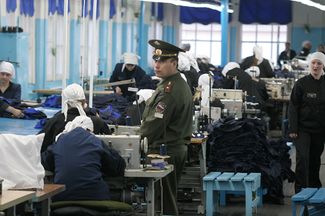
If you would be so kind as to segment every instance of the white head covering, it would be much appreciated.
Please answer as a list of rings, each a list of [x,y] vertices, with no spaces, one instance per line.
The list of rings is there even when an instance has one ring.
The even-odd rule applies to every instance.
[[[124,64],[129,64],[138,65],[138,61],[140,58],[141,57],[133,53],[125,53],[122,55]]]
[[[188,56],[185,53],[181,52],[178,55],[178,70],[181,71],[189,71],[191,66]]]
[[[88,130],[92,132],[94,131],[94,126],[92,121],[91,118],[90,118],[86,116],[78,116],[74,118],[74,120],[67,123],[63,132],[57,135],[55,139],[57,142],[57,140],[61,135],[69,132],[78,127],[80,127],[86,130]]]
[[[248,68],[244,71],[247,73],[252,77],[259,77],[260,73],[260,71],[259,67],[255,66],[252,66]]]
[[[316,52],[312,53],[308,58],[309,62],[309,66],[311,63],[311,61],[316,59],[322,62],[324,68],[325,66],[325,55],[321,52]]]
[[[235,68],[240,68],[240,65],[238,63],[234,62],[230,62],[226,64],[222,71],[223,76],[226,77],[227,72]]]
[[[82,87],[79,85],[75,83],[72,84],[67,86],[62,92],[62,113],[64,113],[65,119],[66,122],[67,118],[67,114],[69,106],[72,107],[76,107],[78,110],[80,115],[86,116],[86,114],[83,108],[81,100],[85,100],[85,95]]]
[[[209,106],[209,89],[210,75],[208,74],[203,74],[199,77],[198,81],[198,85],[201,89],[201,106],[205,106],[205,107]],[[213,78],[211,78],[211,84],[213,84]],[[211,87],[211,91],[212,93],[212,89]]]
[[[257,45],[253,48],[253,52],[256,59],[258,59],[258,64],[260,64],[263,60],[263,50],[261,46]]]
[[[13,65],[14,64],[9,63],[11,62],[2,61],[0,64],[0,72],[8,73],[11,74],[12,78],[16,77],[15,76],[15,69]]]

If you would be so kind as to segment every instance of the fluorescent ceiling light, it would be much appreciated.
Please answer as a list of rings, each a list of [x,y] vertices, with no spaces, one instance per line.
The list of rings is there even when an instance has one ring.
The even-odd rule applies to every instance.
[[[313,2],[315,1],[307,0],[290,0],[293,1],[298,2],[309,6],[314,7],[323,11],[325,11],[325,5],[323,5],[319,3]]]
[[[208,8],[213,10],[222,11],[222,6],[206,3],[196,3],[187,1],[179,0],[141,0],[139,1],[149,2],[164,3],[168,3],[179,6],[191,7],[202,8]],[[233,10],[228,8],[228,13],[233,13]]]

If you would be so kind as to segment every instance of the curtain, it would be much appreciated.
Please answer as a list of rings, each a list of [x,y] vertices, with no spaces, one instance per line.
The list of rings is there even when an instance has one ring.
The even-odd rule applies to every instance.
[[[23,15],[32,17],[34,14],[34,0],[20,0],[20,14]]]
[[[266,24],[276,23],[281,24],[287,24],[292,22],[292,4],[291,0],[240,0],[239,21],[244,24],[249,24],[253,23]]]

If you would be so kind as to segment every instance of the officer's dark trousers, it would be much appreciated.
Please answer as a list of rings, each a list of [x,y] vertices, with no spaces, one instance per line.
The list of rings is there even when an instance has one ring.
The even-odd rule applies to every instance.
[[[296,167],[295,174],[296,172],[295,189],[296,193],[300,191],[303,187],[322,187],[320,180],[319,175],[320,166],[321,162],[321,157],[324,147],[325,135],[320,133],[310,133],[299,131],[298,137],[295,141],[296,153]]]
[[[163,214],[166,215],[179,215],[178,211],[177,200],[177,187],[181,177],[182,171],[184,167],[186,159],[187,152],[187,148],[186,145],[181,145],[180,147],[176,149],[172,149],[167,147],[167,152],[169,156],[171,156],[172,157],[168,159],[168,163],[174,165],[174,171],[172,172],[162,180],[163,186]]]

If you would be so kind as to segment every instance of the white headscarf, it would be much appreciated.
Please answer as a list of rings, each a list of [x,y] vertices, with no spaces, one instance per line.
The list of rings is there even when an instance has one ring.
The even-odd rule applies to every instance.
[[[15,69],[13,65],[14,64],[9,63],[11,62],[2,61],[0,64],[0,72],[8,73],[11,74],[12,78],[16,77],[15,76]]]
[[[226,77],[227,72],[235,68],[240,68],[240,65],[238,63],[234,62],[230,62],[226,64],[222,71],[223,76]]]
[[[76,116],[73,121],[68,122],[65,127],[64,131],[56,136],[55,141],[63,134],[67,133],[78,127],[80,127],[86,130],[88,130],[92,132],[94,131],[94,126],[92,121],[91,118],[90,118],[86,116]]]
[[[198,72],[200,71],[196,60],[194,56],[191,53],[187,52],[180,52],[178,55],[178,70],[183,71],[189,71],[191,67],[191,66]]]
[[[263,60],[263,50],[261,46],[257,45],[253,48],[253,52],[256,59],[258,59],[257,65],[258,64],[260,64]]]
[[[138,61],[140,58],[141,57],[133,53],[125,53],[122,55],[124,64],[127,64],[138,65]]]
[[[208,74],[203,74],[199,77],[198,81],[198,85],[201,89],[201,106],[209,107],[209,92],[210,86],[209,88],[210,79],[211,77],[211,84],[213,84],[213,78]],[[212,89],[211,87],[211,91],[212,93]]]
[[[67,119],[67,115],[69,107],[74,107],[78,109],[80,115],[86,116],[86,114],[82,105],[82,104],[81,100],[85,100],[85,95],[82,87],[79,85],[75,83],[72,84],[67,86],[62,92],[62,113],[64,113],[65,118],[65,122]]]
[[[248,68],[244,71],[247,73],[252,77],[259,77],[260,75],[260,71],[259,67],[255,66],[252,66]]]
[[[316,52],[312,53],[308,58],[309,62],[309,66],[311,63],[311,61],[316,59],[322,62],[324,68],[325,66],[325,55],[321,52]]]

